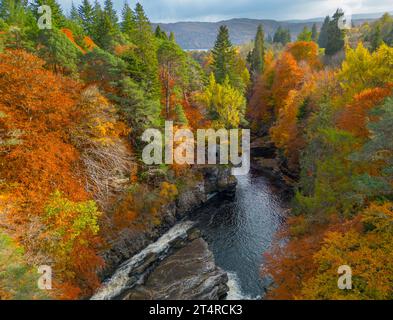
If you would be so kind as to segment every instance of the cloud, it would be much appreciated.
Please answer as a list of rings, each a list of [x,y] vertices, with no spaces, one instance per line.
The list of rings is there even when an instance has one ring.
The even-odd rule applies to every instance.
[[[393,0],[140,0],[147,14],[152,21],[157,22],[196,21],[216,21],[234,18],[247,18],[270,19],[282,20],[297,19],[305,19],[325,16],[332,13],[339,7],[350,7],[354,13],[374,13],[378,12],[391,11],[393,7]],[[72,0],[58,0],[63,7],[67,12],[71,6]],[[125,0],[113,0],[118,13],[120,13]],[[131,6],[135,6],[136,0],[128,0]],[[82,0],[73,0],[76,5],[79,5]],[[98,0],[102,3],[105,0]]]

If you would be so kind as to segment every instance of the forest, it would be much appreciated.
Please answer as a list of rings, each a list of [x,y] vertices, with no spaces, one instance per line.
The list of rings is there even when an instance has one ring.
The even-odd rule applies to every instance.
[[[296,179],[289,218],[269,251],[265,253],[261,276],[274,279],[267,293],[267,299],[393,299],[393,17],[386,13],[379,19],[348,30],[340,29],[338,22],[344,14],[339,8],[331,17],[326,17],[321,29],[305,27],[295,40],[287,29],[279,27],[273,36],[266,35],[261,24],[252,42],[236,47],[230,42],[230,31],[224,24],[219,28],[214,48],[206,52],[186,52],[176,42],[176,34],[167,33],[158,26],[154,30],[141,3],[132,8],[126,1],[121,12],[116,12],[112,0],[105,0],[103,4],[86,0],[66,13],[56,0],[0,0],[0,299],[83,299],[92,296],[101,283],[100,271],[106,266],[101,252],[109,247],[119,234],[130,228],[141,230],[161,223],[160,208],[177,198],[186,186],[200,179],[197,168],[177,164],[149,167],[140,160],[143,147],[142,134],[146,128],[164,128],[165,120],[173,121],[175,127],[196,130],[202,128],[250,128],[254,137],[263,137],[273,143],[279,155],[281,166]],[[337,269],[342,265],[351,265],[354,290],[344,291],[337,288]],[[39,265],[52,265],[53,289],[48,292],[37,287]],[[37,23],[42,14],[38,8],[43,5],[51,7],[51,28],[41,29]]]

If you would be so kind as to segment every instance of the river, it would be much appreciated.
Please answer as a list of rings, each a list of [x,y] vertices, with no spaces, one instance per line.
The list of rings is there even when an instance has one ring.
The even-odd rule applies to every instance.
[[[201,230],[202,234],[214,256],[216,264],[228,273],[229,279],[228,285],[230,289],[227,299],[256,299],[263,298],[264,291],[269,283],[269,279],[262,279],[260,275],[260,269],[263,263],[263,253],[268,250],[277,231],[285,222],[288,197],[282,188],[276,186],[267,178],[257,173],[251,173],[245,176],[237,176],[238,184],[234,198],[226,199],[219,196],[211,199],[205,206],[197,210],[184,221],[178,223],[156,241],[122,264],[111,277],[107,279],[92,298],[97,300],[118,298],[142,279],[148,270],[142,271],[137,271],[141,266],[146,264],[152,256],[163,259],[170,253],[169,248],[176,238],[185,238],[189,229],[195,226]]]
[[[263,263],[263,253],[269,249],[275,234],[285,221],[288,197],[280,188],[275,186],[268,178],[252,172],[245,176],[238,176],[238,185],[235,197],[230,200],[214,199],[209,204],[193,213],[191,219],[195,221],[204,238],[208,243],[218,265],[229,274],[229,283],[230,291],[227,299],[255,299],[262,298],[264,290],[268,285],[269,280],[260,278],[260,269]]]

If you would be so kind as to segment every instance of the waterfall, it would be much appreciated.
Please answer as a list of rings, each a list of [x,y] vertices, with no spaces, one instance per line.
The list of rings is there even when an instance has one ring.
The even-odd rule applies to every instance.
[[[143,279],[144,274],[138,274],[132,277],[130,276],[133,272],[135,270],[143,264],[147,257],[151,256],[153,254],[163,259],[166,255],[171,247],[172,242],[177,239],[183,239],[187,238],[187,233],[192,227],[194,223],[190,221],[185,221],[177,224],[155,242],[151,244],[134,256],[120,265],[120,266],[110,278],[106,280],[91,299],[92,300],[109,300],[117,298],[126,290],[131,288],[136,284],[140,283]]]

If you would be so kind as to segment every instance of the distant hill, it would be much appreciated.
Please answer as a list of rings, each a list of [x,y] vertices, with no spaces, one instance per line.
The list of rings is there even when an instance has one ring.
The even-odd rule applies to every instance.
[[[293,39],[300,33],[305,26],[312,27],[313,23],[316,23],[319,29],[322,24],[324,18],[317,18],[306,20],[281,21],[271,20],[264,20],[239,18],[217,22],[187,22],[163,23],[153,24],[154,28],[158,25],[167,32],[174,32],[177,41],[183,49],[209,49],[213,47],[219,27],[222,25],[227,25],[230,31],[231,39],[234,44],[243,44],[248,42],[254,38],[258,25],[263,24],[266,35],[270,34],[273,35],[275,31],[280,25],[285,28],[289,28]],[[354,15],[353,22],[357,25],[366,21],[373,20],[382,16],[382,14],[364,14],[360,15]]]

